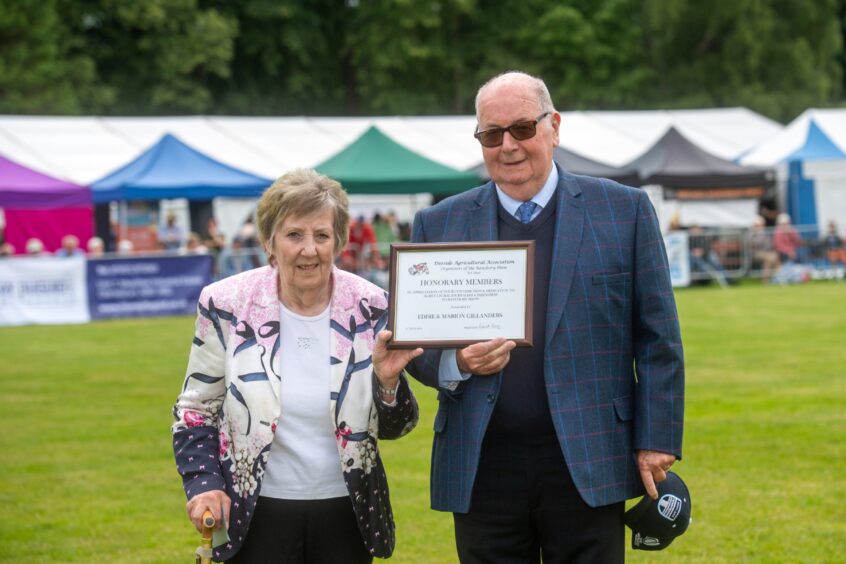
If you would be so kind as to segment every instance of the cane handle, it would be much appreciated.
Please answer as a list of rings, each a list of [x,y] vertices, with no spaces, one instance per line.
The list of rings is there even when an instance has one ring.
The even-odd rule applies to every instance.
[[[206,510],[202,517],[202,522],[204,529],[213,529],[216,522],[214,517],[211,511]]]
[[[196,564],[211,564],[212,550],[213,529],[215,525],[215,519],[211,511],[206,510],[203,514],[202,519],[202,531],[201,546],[196,549]]]

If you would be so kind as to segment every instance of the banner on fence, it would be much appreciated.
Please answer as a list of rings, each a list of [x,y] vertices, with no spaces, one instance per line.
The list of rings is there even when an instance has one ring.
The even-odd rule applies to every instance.
[[[9,259],[0,261],[0,325],[83,323],[90,321],[86,291],[86,260],[82,257],[59,258],[49,257],[34,257]]]
[[[196,304],[203,287],[212,281],[212,257],[208,255],[170,257],[140,257],[136,258],[89,260],[88,265],[88,290],[91,318],[95,319],[192,314],[196,312]]]
[[[683,231],[677,231],[665,235],[664,239],[669,265],[670,274],[672,286],[677,287],[686,287],[690,285],[691,281],[689,250],[689,240],[688,233]]]

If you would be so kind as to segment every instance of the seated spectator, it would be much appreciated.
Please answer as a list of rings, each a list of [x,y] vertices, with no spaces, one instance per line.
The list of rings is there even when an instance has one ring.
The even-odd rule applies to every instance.
[[[769,197],[762,199],[759,205],[759,215],[765,219],[765,227],[771,227],[775,226],[779,213],[777,208],[777,204],[774,198]]]
[[[721,263],[717,254],[712,248],[713,236],[705,234],[700,225],[692,225],[689,230],[689,246],[691,273],[704,273],[719,283],[721,287],[727,287],[728,283]]]
[[[0,258],[9,256],[13,256],[15,252],[14,246],[7,242],[5,238],[5,228],[2,226],[0,226]]]
[[[773,247],[772,237],[766,229],[766,222],[764,217],[759,215],[755,219],[749,235],[749,241],[753,270],[762,272],[761,278],[764,283],[768,283],[772,277],[773,273],[777,271],[780,265],[779,258]]]
[[[385,258],[378,254],[372,254],[363,265],[363,269],[359,275],[385,290],[389,289],[390,279],[388,269],[388,263]]]
[[[785,213],[780,213],[777,218],[775,230],[773,236],[773,246],[779,257],[780,263],[798,262],[798,250],[801,245],[801,238],[797,231],[791,224],[791,219],[789,215]]]
[[[65,235],[61,241],[61,248],[55,251],[54,256],[59,257],[67,257],[84,256],[84,252],[79,247],[79,239],[74,235]]]
[[[676,209],[671,215],[668,226],[668,232],[678,231],[682,229],[681,213]]]
[[[26,254],[30,256],[44,256],[46,255],[43,244],[41,240],[37,238],[31,238],[26,241]]]
[[[204,232],[203,244],[216,259],[226,247],[226,241],[224,235],[219,228],[216,219],[212,217],[208,219],[205,234]]]
[[[396,230],[396,225],[391,223],[387,216],[383,216],[379,213],[375,213],[373,218],[372,225],[379,251],[383,255],[389,254],[390,250],[390,244],[396,241],[398,237],[398,233]]]
[[[400,241],[411,241],[411,233],[412,227],[410,222],[401,222],[397,223],[397,227]]]
[[[120,255],[129,255],[133,254],[134,250],[134,245],[131,240],[127,239],[120,239],[117,245],[117,253]]]
[[[183,229],[176,224],[176,217],[173,213],[169,213],[166,218],[166,224],[158,229],[158,241],[164,250],[178,250],[182,247],[184,236]]]
[[[359,216],[357,219],[350,222],[348,243],[340,257],[342,268],[351,272],[359,273],[369,270],[370,256],[379,252],[373,227],[365,220],[364,216]]]
[[[203,242],[199,234],[195,232],[191,232],[188,237],[186,243],[185,254],[208,254],[209,250]]]
[[[245,248],[242,237],[235,237],[232,242],[230,248],[222,250],[220,257],[220,276],[223,278],[255,268],[253,257],[253,251]]]
[[[87,244],[87,253],[90,258],[95,258],[102,257],[104,254],[105,247],[103,239],[99,237],[95,236],[95,237],[90,238]]]
[[[828,262],[832,265],[841,264],[846,264],[846,248],[844,247],[843,240],[838,233],[836,221],[831,220],[828,224],[828,231],[822,242]]]

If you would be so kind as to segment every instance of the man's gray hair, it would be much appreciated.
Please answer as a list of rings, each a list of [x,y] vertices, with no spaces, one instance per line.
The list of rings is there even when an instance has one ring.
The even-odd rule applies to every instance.
[[[528,83],[535,89],[537,97],[538,106],[542,112],[553,112],[555,109],[548,88],[541,78],[531,75],[521,71],[507,71],[493,77],[481,86],[478,91],[475,100],[475,108],[477,120],[479,113],[479,100],[484,91],[491,86],[512,82]]]

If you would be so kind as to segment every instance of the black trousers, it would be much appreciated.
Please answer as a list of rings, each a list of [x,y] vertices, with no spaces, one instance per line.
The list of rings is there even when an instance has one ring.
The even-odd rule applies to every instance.
[[[491,445],[486,441],[483,448],[472,496],[470,511],[466,514],[454,513],[456,542],[459,557],[462,564],[481,564],[580,563],[612,564],[625,562],[624,502],[592,509],[581,498],[571,478],[558,444],[550,443],[539,446],[504,444]]]
[[[351,501],[348,497],[319,500],[283,500],[265,497],[259,497],[247,535],[241,548],[236,555],[226,562],[240,564],[335,564],[339,563],[362,564],[372,563],[372,558],[365,546],[357,524]]]

